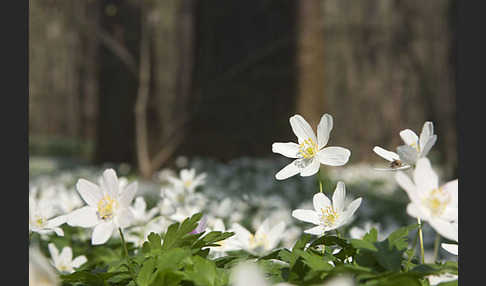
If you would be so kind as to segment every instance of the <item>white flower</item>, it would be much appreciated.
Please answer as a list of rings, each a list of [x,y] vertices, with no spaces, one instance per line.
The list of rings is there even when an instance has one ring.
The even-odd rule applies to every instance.
[[[328,142],[330,133],[333,127],[333,120],[332,116],[328,114],[323,114],[317,128],[317,137],[312,129],[302,116],[298,115],[292,116],[289,121],[293,131],[298,139],[298,144],[292,142],[284,143],[272,143],[272,152],[281,154],[287,157],[297,159],[278,172],[275,176],[277,180],[282,180],[293,176],[299,173],[302,176],[310,176],[317,173],[321,164],[333,166],[341,166],[347,163],[351,153],[348,149],[340,147],[328,147],[324,148]]]
[[[62,273],[73,273],[75,268],[79,267],[83,264],[87,262],[87,258],[83,255],[76,257],[73,261],[73,255],[71,247],[64,247],[60,254],[56,247],[53,243],[49,243],[48,248],[52,259],[52,263],[56,269]]]
[[[314,210],[297,209],[292,212],[292,216],[297,219],[317,225],[317,226],[303,232],[316,235],[323,235],[325,232],[336,229],[349,222],[352,216],[361,204],[362,199],[360,198],[354,200],[345,208],[345,184],[339,181],[332,197],[332,203],[324,193],[316,193],[313,198],[313,202]]]
[[[442,242],[441,247],[450,253],[456,255],[458,255],[458,244],[451,244],[443,243]]]
[[[260,226],[254,234],[250,233],[246,228],[237,223],[233,224],[230,230],[231,231],[235,232],[234,238],[237,242],[239,247],[251,253],[263,253],[274,249],[278,244],[283,237],[283,235],[285,228],[285,223],[281,222],[271,227],[269,220],[265,220]]]
[[[210,247],[210,251],[213,257],[217,258],[223,256],[227,251],[231,251],[240,249],[240,248],[237,241],[236,241],[234,236],[232,236],[224,240],[214,243],[220,245],[218,246],[214,246]],[[210,220],[211,227],[210,225],[208,232],[208,233],[212,231],[228,232],[227,231],[224,224],[224,223],[222,219],[216,218],[218,219],[214,219]]]
[[[175,177],[168,177],[167,179],[177,188],[183,188],[189,192],[193,192],[198,186],[203,185],[204,185],[206,177],[206,173],[202,173],[196,176],[196,172],[195,169],[181,169],[179,178]]]
[[[411,129],[405,129],[400,132],[400,136],[406,145],[397,146],[397,152],[401,160],[407,164],[412,165],[416,164],[417,160],[421,158],[426,157],[430,150],[437,141],[437,137],[434,133],[433,123],[429,121],[424,123],[421,133],[419,138]]]
[[[50,264],[48,260],[41,252],[36,246],[35,248],[29,247],[29,286],[53,286],[62,285],[58,275]]]
[[[407,207],[407,213],[413,217],[419,218],[429,223],[438,233],[446,238],[457,241],[457,231],[454,224],[458,219],[458,179],[451,181],[439,187],[439,182],[438,177],[430,165],[430,161],[426,158],[422,158],[417,161],[416,167],[413,173],[413,181],[406,175],[402,172],[398,172],[395,177],[398,183],[407,193],[411,201]]]
[[[383,171],[404,170],[412,167],[411,166],[411,165],[405,163],[401,160],[399,155],[397,153],[383,149],[382,147],[376,146],[372,150],[381,157],[391,162],[389,168],[374,168],[377,170]]]
[[[113,169],[108,169],[103,172],[103,177],[99,186],[84,179],[78,180],[76,187],[80,195],[88,205],[72,212],[68,218],[68,224],[72,226],[89,227],[94,227],[91,241],[93,245],[104,244],[112,235],[116,228],[124,228],[130,225],[134,218],[134,215],[129,207],[137,191],[137,182],[133,182],[121,190],[116,173]]]
[[[458,279],[458,275],[451,274],[449,273],[444,273],[446,274],[436,275],[431,275],[427,276],[428,279],[431,286],[437,285],[444,282],[452,281]]]
[[[131,230],[124,235],[126,241],[133,243],[137,247],[141,247],[146,240],[147,242],[149,234],[153,232],[156,233],[160,233],[166,227],[162,227],[162,223],[159,221],[164,219],[161,217],[159,217],[147,223],[147,224],[134,227],[130,229]]]
[[[50,218],[50,210],[40,206],[35,198],[36,192],[31,192],[29,195],[29,232],[36,232],[42,235],[48,234],[54,232],[59,236],[64,236],[64,232],[59,226],[66,222],[66,215],[58,216],[54,218]]]
[[[356,285],[355,282],[355,280],[351,277],[353,276],[345,275],[341,275],[343,276],[339,276],[332,278],[326,282],[323,286],[352,286]]]
[[[377,240],[380,241],[384,239],[383,235],[382,234],[381,228],[379,223],[373,223],[369,221],[365,223],[363,228],[361,228],[357,226],[352,227],[349,231],[350,237],[354,239],[362,239],[366,233],[367,234],[374,227],[377,231],[378,236]]]
[[[230,277],[230,285],[235,286],[246,286],[250,285],[255,286],[270,286],[271,284],[266,280],[263,272],[256,263],[250,262],[242,262],[237,265],[232,269]]]
[[[83,202],[77,193],[72,190],[65,190],[63,191],[58,193],[57,204],[61,210],[61,212],[65,214],[71,212],[79,207],[83,206]]]
[[[142,196],[138,196],[137,198],[136,196],[133,206],[129,206],[134,216],[134,219],[133,224],[144,224],[151,220],[157,213],[159,211],[157,208],[153,208],[148,211],[146,209],[146,203],[143,197]]]

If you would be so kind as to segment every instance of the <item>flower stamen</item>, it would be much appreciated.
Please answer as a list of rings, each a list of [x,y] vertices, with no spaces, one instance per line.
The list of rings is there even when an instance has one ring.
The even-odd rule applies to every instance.
[[[329,227],[333,226],[336,222],[339,216],[339,214],[334,210],[332,206],[328,206],[327,208],[321,208],[321,220],[324,225],[328,227]]]
[[[97,213],[100,218],[104,220],[112,217],[115,209],[117,205],[117,201],[110,197],[109,195],[105,194],[105,195],[98,203],[98,209]]]
[[[318,148],[317,144],[316,144],[312,138],[309,138],[305,140],[300,144],[299,145],[299,153],[303,158],[307,159],[312,158],[317,154]]]

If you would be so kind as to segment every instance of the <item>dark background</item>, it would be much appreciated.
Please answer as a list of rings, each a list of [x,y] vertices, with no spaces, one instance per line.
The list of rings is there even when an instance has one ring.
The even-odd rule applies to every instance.
[[[271,143],[278,141],[295,141],[287,118],[296,113],[302,114],[314,127],[324,112],[334,116],[334,127],[329,144],[352,149],[350,163],[381,161],[371,150],[375,144],[391,150],[401,142],[398,131],[409,128],[419,134],[425,120],[432,120],[439,138],[430,157],[444,167],[448,177],[457,177],[457,148],[455,78],[456,64],[456,1],[447,0],[419,1],[352,1],[348,0],[266,1],[183,0],[151,1],[108,0],[64,1],[42,0],[29,2],[29,152],[31,156],[41,155],[77,158],[91,163],[126,162],[134,166],[146,177],[171,162],[178,155],[211,157],[223,161],[243,156],[272,156]]]

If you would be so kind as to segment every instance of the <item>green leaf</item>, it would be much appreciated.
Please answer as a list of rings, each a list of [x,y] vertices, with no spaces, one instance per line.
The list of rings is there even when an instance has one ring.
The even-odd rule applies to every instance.
[[[137,276],[136,281],[139,286],[146,286],[150,285],[155,278],[157,273],[155,271],[155,265],[156,263],[155,258],[149,257],[143,264]]]
[[[170,249],[176,247],[180,245],[184,242],[183,238],[189,234],[197,227],[198,223],[202,216],[202,213],[197,213],[190,217],[191,218],[187,218],[181,223],[175,223],[169,226],[164,238],[162,246],[162,250]],[[196,239],[203,234],[199,234],[196,235],[191,236]]]
[[[304,260],[304,263],[310,267],[312,269],[316,271],[331,271],[333,268],[333,266],[328,262],[332,260],[328,257],[324,256],[324,257],[313,253],[300,250],[296,250]]]
[[[409,231],[413,230],[418,228],[419,224],[414,224],[408,226],[402,227],[396,230],[389,235],[387,239],[388,240],[390,245],[392,246],[396,246],[397,249],[402,250],[406,249],[408,246],[408,242],[407,242]]]
[[[228,276],[226,272],[222,269],[218,269],[212,261],[203,258],[195,255],[192,259],[193,263],[192,268],[189,268],[184,272],[185,276],[184,280],[188,280],[194,282],[195,285],[200,286],[222,286],[227,284],[228,280]]]
[[[374,243],[365,240],[353,239],[351,239],[351,245],[356,248],[359,249],[366,249],[372,251],[378,251],[378,249],[372,244]]]
[[[363,236],[362,240],[372,243],[376,242],[378,237],[378,234],[376,229],[374,228],[373,227],[370,231]]]

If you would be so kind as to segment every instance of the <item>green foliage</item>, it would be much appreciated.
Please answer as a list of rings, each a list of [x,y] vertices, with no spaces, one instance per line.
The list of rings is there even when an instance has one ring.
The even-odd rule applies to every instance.
[[[312,285],[319,284],[339,275],[345,274],[352,275],[359,285],[414,286],[429,286],[427,275],[458,274],[457,262],[448,261],[444,263],[424,264],[414,264],[419,259],[406,263],[412,251],[409,247],[409,232],[417,229],[417,224],[399,228],[382,241],[377,240],[378,234],[376,229],[372,229],[361,239],[351,239],[330,235],[325,235],[316,239],[310,235],[304,233],[291,249],[281,248],[257,257],[244,251],[233,251],[222,257],[216,258],[208,257],[208,248],[218,246],[217,242],[230,238],[234,233],[216,231],[200,234],[191,234],[202,215],[196,214],[180,223],[172,224],[164,235],[151,233],[143,246],[127,258],[123,258],[121,254],[122,245],[116,241],[107,244],[103,247],[93,247],[89,255],[99,257],[71,274],[61,275],[63,285],[133,285],[144,286],[165,285],[222,286],[229,285],[230,276],[232,267],[240,262],[250,260],[256,261],[267,277],[274,283],[284,282],[296,285]],[[457,280],[439,284],[443,286],[457,285]]]

